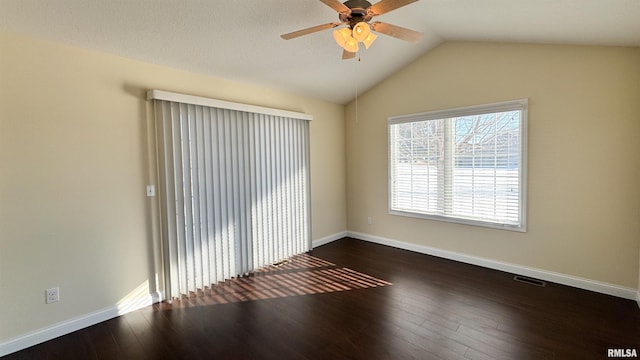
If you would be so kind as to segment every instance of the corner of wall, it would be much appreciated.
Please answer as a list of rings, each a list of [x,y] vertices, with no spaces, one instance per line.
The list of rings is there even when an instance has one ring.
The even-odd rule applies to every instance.
[[[347,231],[343,231],[318,239],[312,241],[312,248],[315,248],[329,243],[338,240],[347,236]]]

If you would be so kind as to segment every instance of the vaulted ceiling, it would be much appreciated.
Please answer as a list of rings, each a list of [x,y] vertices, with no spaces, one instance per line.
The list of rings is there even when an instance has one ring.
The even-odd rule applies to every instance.
[[[337,12],[318,0],[261,0],[249,1],[225,0],[0,0],[0,30],[42,38],[216,77],[288,91],[337,103],[346,103],[390,75],[444,41],[484,41],[623,46],[640,46],[640,0],[420,0],[375,19],[423,32],[424,37],[417,45],[381,35],[369,49],[361,51],[357,59],[341,60],[342,49],[334,42],[331,29],[286,41],[278,35],[301,29],[338,20]]]

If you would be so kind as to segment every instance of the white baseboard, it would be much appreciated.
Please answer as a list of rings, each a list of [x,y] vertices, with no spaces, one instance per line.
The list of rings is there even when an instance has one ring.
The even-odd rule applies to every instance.
[[[636,301],[638,305],[639,309],[640,307],[640,289],[638,289],[636,296]]]
[[[425,254],[479,266],[534,278],[610,295],[638,301],[640,307],[640,292],[635,289],[578,277],[510,263],[443,250],[422,245],[414,244],[363,233],[349,231],[347,235],[353,238]]]
[[[326,244],[343,238],[347,236],[347,231],[342,231],[344,232],[339,232],[319,239],[315,240],[312,241],[312,247],[315,248]]]
[[[154,293],[141,298],[134,299],[129,301],[87,314],[66,320],[4,341],[0,342],[0,357],[16,352],[41,343],[70,333],[99,323],[116,317],[152,304],[159,301],[163,298],[163,293]]]
[[[158,291],[157,291],[150,294],[151,298],[151,303],[153,304],[161,302],[165,300],[164,292]]]

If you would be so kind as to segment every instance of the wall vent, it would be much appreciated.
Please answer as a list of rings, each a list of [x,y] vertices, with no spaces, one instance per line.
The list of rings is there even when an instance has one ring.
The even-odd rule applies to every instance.
[[[541,280],[526,277],[518,275],[515,275],[513,279],[520,282],[538,286],[542,287],[546,287],[546,282]]]

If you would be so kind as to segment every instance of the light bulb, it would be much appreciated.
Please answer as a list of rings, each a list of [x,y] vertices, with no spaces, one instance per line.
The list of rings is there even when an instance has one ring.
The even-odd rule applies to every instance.
[[[377,37],[378,36],[373,33],[371,33],[361,42],[363,42],[366,48],[367,50],[373,42],[374,42]]]
[[[369,25],[365,22],[358,22],[353,28],[353,36],[356,40],[362,42],[371,34]]]
[[[334,30],[333,34],[334,38],[334,39],[339,46],[344,47],[344,45],[349,37],[351,37],[351,30],[348,28],[343,28],[339,30]]]
[[[334,30],[333,33],[333,35],[334,39],[339,46],[343,47],[347,39],[342,32],[338,30]]]
[[[355,53],[358,51],[358,42],[355,38],[351,37],[349,37],[346,41],[343,47],[346,51],[350,52]]]

